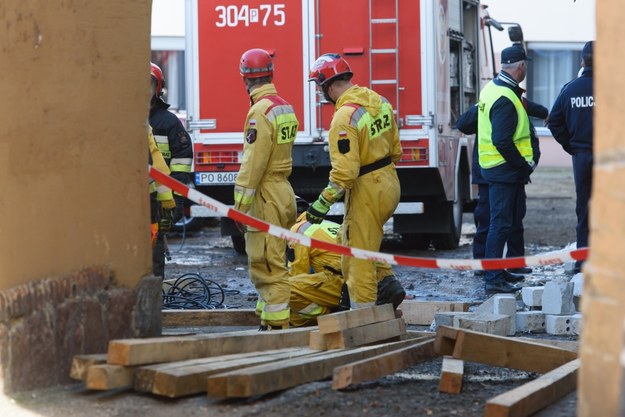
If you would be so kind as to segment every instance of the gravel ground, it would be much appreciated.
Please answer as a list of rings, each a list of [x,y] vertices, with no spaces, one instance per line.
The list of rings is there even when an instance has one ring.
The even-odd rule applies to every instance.
[[[369,383],[360,384],[343,391],[333,391],[329,380],[311,383],[270,395],[241,401],[215,401],[201,395],[177,400],[168,400],[129,391],[95,392],[86,390],[81,384],[23,393],[13,398],[0,398],[0,416],[36,415],[52,417],[80,417],[148,415],[152,417],[189,416],[280,416],[291,415],[306,416],[353,417],[366,415],[387,416],[480,416],[488,399],[535,378],[537,374],[467,363],[462,395],[439,394],[438,388],[441,360],[437,359]],[[187,273],[195,273],[218,284],[225,290],[223,304],[230,308],[249,308],[255,305],[256,293],[247,276],[246,257],[235,253],[229,239],[219,236],[219,228],[213,225],[186,236],[171,237],[170,242],[173,257],[166,269],[167,278],[175,278]],[[526,254],[536,254],[564,248],[575,240],[574,185],[570,168],[541,168],[533,174],[533,182],[527,186],[528,208],[525,223]],[[420,269],[397,267],[395,272],[411,297],[420,300],[439,300],[462,301],[478,304],[486,299],[482,281],[471,272]],[[472,214],[466,213],[464,219],[462,245],[454,251],[420,251],[405,249],[391,234],[385,239],[383,251],[418,257],[471,258],[470,245],[473,231]],[[524,285],[537,285],[566,273],[563,264],[536,268]],[[575,415],[576,397],[574,393],[538,415],[552,417]],[[175,329],[200,332],[208,329]],[[422,331],[428,327],[409,326]],[[559,338],[547,335],[533,335],[538,337]],[[576,340],[575,337],[558,337],[567,340]]]

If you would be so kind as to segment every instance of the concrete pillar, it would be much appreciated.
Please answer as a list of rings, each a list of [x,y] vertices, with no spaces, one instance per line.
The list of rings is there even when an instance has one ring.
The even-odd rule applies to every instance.
[[[0,137],[0,373],[5,392],[33,389],[67,382],[71,357],[75,353],[104,353],[110,338],[158,334],[160,330],[160,283],[151,276],[151,260],[147,164],[148,156],[146,125],[149,95],[150,26],[151,0],[69,0],[60,2],[45,0],[1,0],[0,5],[0,79],[2,127]]]
[[[625,78],[614,76],[614,71],[625,66],[625,56],[614,52],[625,49],[625,38],[622,27],[625,20],[625,11],[620,0],[603,0],[596,2],[597,12],[597,40],[594,51],[594,96],[596,104],[594,122],[594,158],[593,193],[590,211],[591,234],[590,238],[591,254],[586,270],[581,309],[584,319],[581,338],[581,364],[578,398],[578,416],[583,417],[606,416],[618,416],[623,373],[619,358],[623,345],[623,320],[625,316],[625,258],[623,254],[623,244],[625,233],[625,196],[622,185],[625,178],[625,142],[623,138],[622,112],[625,107]]]

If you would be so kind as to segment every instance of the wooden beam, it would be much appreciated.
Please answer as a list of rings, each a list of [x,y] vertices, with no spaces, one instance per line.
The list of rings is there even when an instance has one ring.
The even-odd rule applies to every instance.
[[[371,380],[400,371],[416,364],[431,360],[437,356],[434,350],[434,339],[419,342],[419,339],[409,339],[415,344],[403,348],[334,368],[332,388],[336,390],[345,388],[351,385]]]
[[[325,334],[338,332],[350,328],[358,327],[363,325],[395,319],[395,313],[391,304],[381,305],[329,314],[317,317],[317,321],[320,333]]]
[[[84,381],[87,377],[88,368],[93,365],[106,363],[107,358],[107,354],[85,354],[83,355],[75,355],[72,360],[70,371],[70,377],[73,379]]]
[[[211,326],[258,326],[260,322],[259,318],[256,314],[255,309],[213,309],[209,310],[162,310],[162,321],[164,327],[188,327]]]
[[[469,303],[442,301],[424,301],[404,300],[397,309],[401,310],[406,324],[417,325],[430,325],[434,319],[435,314],[439,312],[464,312],[468,311]]]
[[[140,339],[123,339],[110,341],[108,351],[108,363],[129,366],[168,362],[228,354],[250,352],[293,347],[304,347],[309,345],[309,334],[315,327],[261,332],[255,330],[207,334],[182,337],[163,337]]]
[[[453,394],[460,394],[462,388],[464,369],[464,361],[447,356],[443,357],[441,376],[439,386],[439,391],[441,392]]]
[[[527,383],[493,398],[487,401],[485,409],[484,417],[524,417],[533,415],[538,411],[546,407],[560,399],[577,388],[577,376],[580,365],[580,360],[576,359],[541,376],[535,380]]]
[[[563,340],[553,339],[537,338],[521,337],[517,337],[516,340],[528,341],[545,345],[553,346],[561,348],[567,350],[575,352],[579,352],[579,341],[573,340]]]
[[[133,367],[127,367],[119,365],[100,364],[100,365],[89,366],[86,381],[86,386],[88,389],[99,390],[104,390],[130,388],[133,386],[133,381],[135,370]]]
[[[303,348],[304,349],[288,349],[265,352],[256,352],[237,355],[229,355],[212,358],[204,364],[196,364],[185,366],[173,367],[155,372],[152,393],[166,397],[173,398],[205,392],[207,388],[206,377],[216,374],[253,366],[310,355],[320,351]]]
[[[517,340],[505,337],[485,334],[462,329],[458,329],[441,326],[437,329],[435,348],[440,355],[451,355],[455,358],[495,366],[503,367],[532,372],[545,373],[576,359],[578,353],[567,350],[534,342]]]
[[[356,347],[386,340],[403,335],[406,331],[403,319],[394,319],[381,322],[377,322],[357,327],[349,328],[339,332],[324,334],[327,349],[343,349]]]
[[[265,394],[293,387],[305,383],[319,380],[330,377],[335,367],[384,353],[392,350],[399,349],[414,343],[413,339],[403,341],[394,342],[348,350],[325,352],[313,356],[281,361],[276,363],[261,365],[230,372],[215,375],[208,378],[207,387],[208,396],[214,398],[239,398]]]

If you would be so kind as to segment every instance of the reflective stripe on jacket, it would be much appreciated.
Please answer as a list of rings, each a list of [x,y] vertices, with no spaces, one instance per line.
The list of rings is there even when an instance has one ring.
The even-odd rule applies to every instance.
[[[517,112],[517,126],[513,138],[514,144],[523,158],[528,162],[532,161],[533,155],[530,133],[530,125],[528,116],[521,100],[512,89],[503,86],[499,86],[491,81],[480,93],[478,119],[480,128],[478,132],[479,150],[479,163],[482,168],[486,169],[498,166],[507,162],[494,145],[492,139],[491,109],[494,103],[503,96],[512,102]]]
[[[168,110],[169,104],[165,103],[160,98],[152,97],[149,119],[152,128],[156,143],[172,173],[174,178],[176,178],[176,173],[191,173],[191,168],[193,155],[193,151],[191,138],[178,117]]]

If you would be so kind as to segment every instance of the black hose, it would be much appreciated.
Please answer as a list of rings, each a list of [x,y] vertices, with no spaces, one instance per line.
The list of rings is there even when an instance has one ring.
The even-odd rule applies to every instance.
[[[162,293],[163,301],[162,309],[206,309],[229,308],[224,303],[226,295],[235,295],[239,294],[239,290],[225,290],[217,283],[211,280],[206,279],[197,273],[186,273],[177,278],[172,282],[169,280],[163,283]]]

